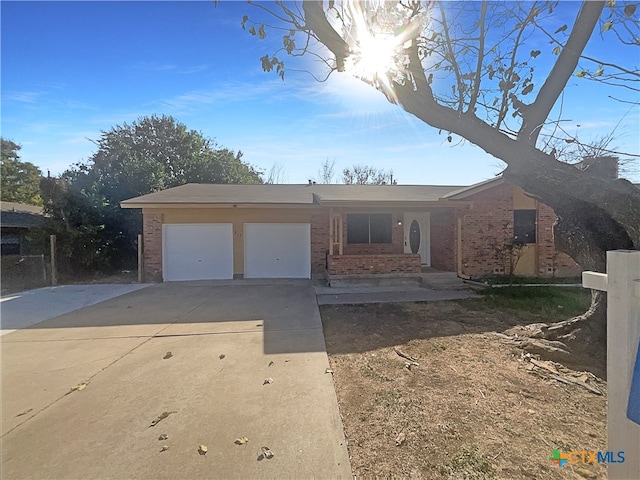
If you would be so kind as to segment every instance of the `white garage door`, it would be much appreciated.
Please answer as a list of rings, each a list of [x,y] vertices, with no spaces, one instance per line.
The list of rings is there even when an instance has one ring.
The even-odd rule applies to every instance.
[[[163,262],[163,281],[197,280],[210,279],[233,279],[233,229],[232,224],[164,224],[162,232]]]
[[[302,224],[298,223],[286,224],[249,223],[244,225],[245,245],[245,278],[311,278],[310,224]]]

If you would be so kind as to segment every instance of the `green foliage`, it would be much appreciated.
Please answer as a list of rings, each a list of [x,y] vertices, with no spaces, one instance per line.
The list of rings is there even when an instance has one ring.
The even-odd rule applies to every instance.
[[[136,210],[120,209],[120,201],[188,183],[261,183],[260,174],[250,165],[242,162],[242,154],[220,147],[196,131],[187,129],[185,125],[168,116],[141,117],[136,122],[113,127],[109,132],[103,132],[96,144],[98,149],[86,163],[77,164],[56,179],[43,179],[41,187],[47,213],[50,217],[50,224],[43,234],[57,234],[61,267],[73,271],[82,270],[87,271],[132,268],[135,264],[137,234],[141,232],[141,213]]]
[[[14,202],[35,205],[42,205],[42,200],[39,185],[41,176],[41,172],[39,168],[31,163],[21,161],[18,152],[22,148],[14,142],[2,138],[0,151],[1,155],[0,190],[2,201]]]
[[[589,290],[583,288],[561,287],[527,287],[509,286],[500,288],[490,288],[480,291],[482,298],[465,301],[467,306],[474,306],[489,310],[498,310],[517,312],[528,312],[535,313],[552,321],[560,321],[583,313],[590,307],[591,297]]]

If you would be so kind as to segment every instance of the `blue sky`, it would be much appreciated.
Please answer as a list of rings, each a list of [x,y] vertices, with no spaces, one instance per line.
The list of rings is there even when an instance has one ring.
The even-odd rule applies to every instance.
[[[437,131],[389,104],[383,96],[346,74],[332,76],[328,81],[320,84],[304,73],[288,72],[285,81],[262,71],[258,58],[272,52],[268,41],[260,42],[239,27],[243,15],[257,16],[259,11],[243,2],[223,2],[215,8],[212,2],[1,2],[2,50],[2,136],[22,145],[21,157],[54,175],[91,156],[101,131],[148,114],[169,114],[225,147],[243,151],[245,160],[266,171],[276,162],[282,166],[287,183],[302,183],[316,175],[322,161],[335,159],[337,171],[354,164],[366,164],[392,171],[401,184],[469,184],[488,179],[502,170],[503,164],[472,145],[452,146]],[[614,146],[623,151],[640,154],[640,109],[606,99],[610,92],[594,83],[573,79],[563,101],[564,126],[571,134],[579,128],[582,140],[608,132],[621,120]],[[616,43],[595,36],[589,48],[609,60],[629,54]],[[633,167],[627,177],[640,182],[640,171]],[[308,59],[307,68],[316,68]]]

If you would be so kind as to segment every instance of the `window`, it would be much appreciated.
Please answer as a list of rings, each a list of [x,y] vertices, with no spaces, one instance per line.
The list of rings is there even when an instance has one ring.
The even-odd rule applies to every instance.
[[[369,244],[392,243],[392,218],[391,214],[349,214],[347,217],[347,243],[352,244]]]
[[[12,235],[7,235],[2,237],[1,244],[1,255],[20,255],[21,253],[20,237]]]
[[[514,242],[525,244],[536,243],[536,210],[514,210]]]

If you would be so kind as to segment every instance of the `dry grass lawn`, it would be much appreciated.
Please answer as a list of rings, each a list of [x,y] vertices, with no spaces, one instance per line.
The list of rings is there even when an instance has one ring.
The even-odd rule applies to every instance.
[[[354,474],[358,477],[409,477],[435,479],[533,479],[606,478],[606,466],[595,464],[557,466],[549,460],[554,450],[606,450],[606,384],[589,372],[580,377],[605,394],[597,395],[578,385],[561,383],[548,377],[543,369],[533,368],[531,357],[494,334],[519,325],[558,320],[588,304],[588,296],[580,292],[556,294],[549,290],[541,297],[508,299],[509,294],[461,301],[404,304],[321,306],[325,335]],[[601,372],[603,359],[589,358],[581,363],[594,366],[590,371]],[[416,364],[398,355],[397,350],[415,359]],[[560,369],[566,375],[573,373]]]

